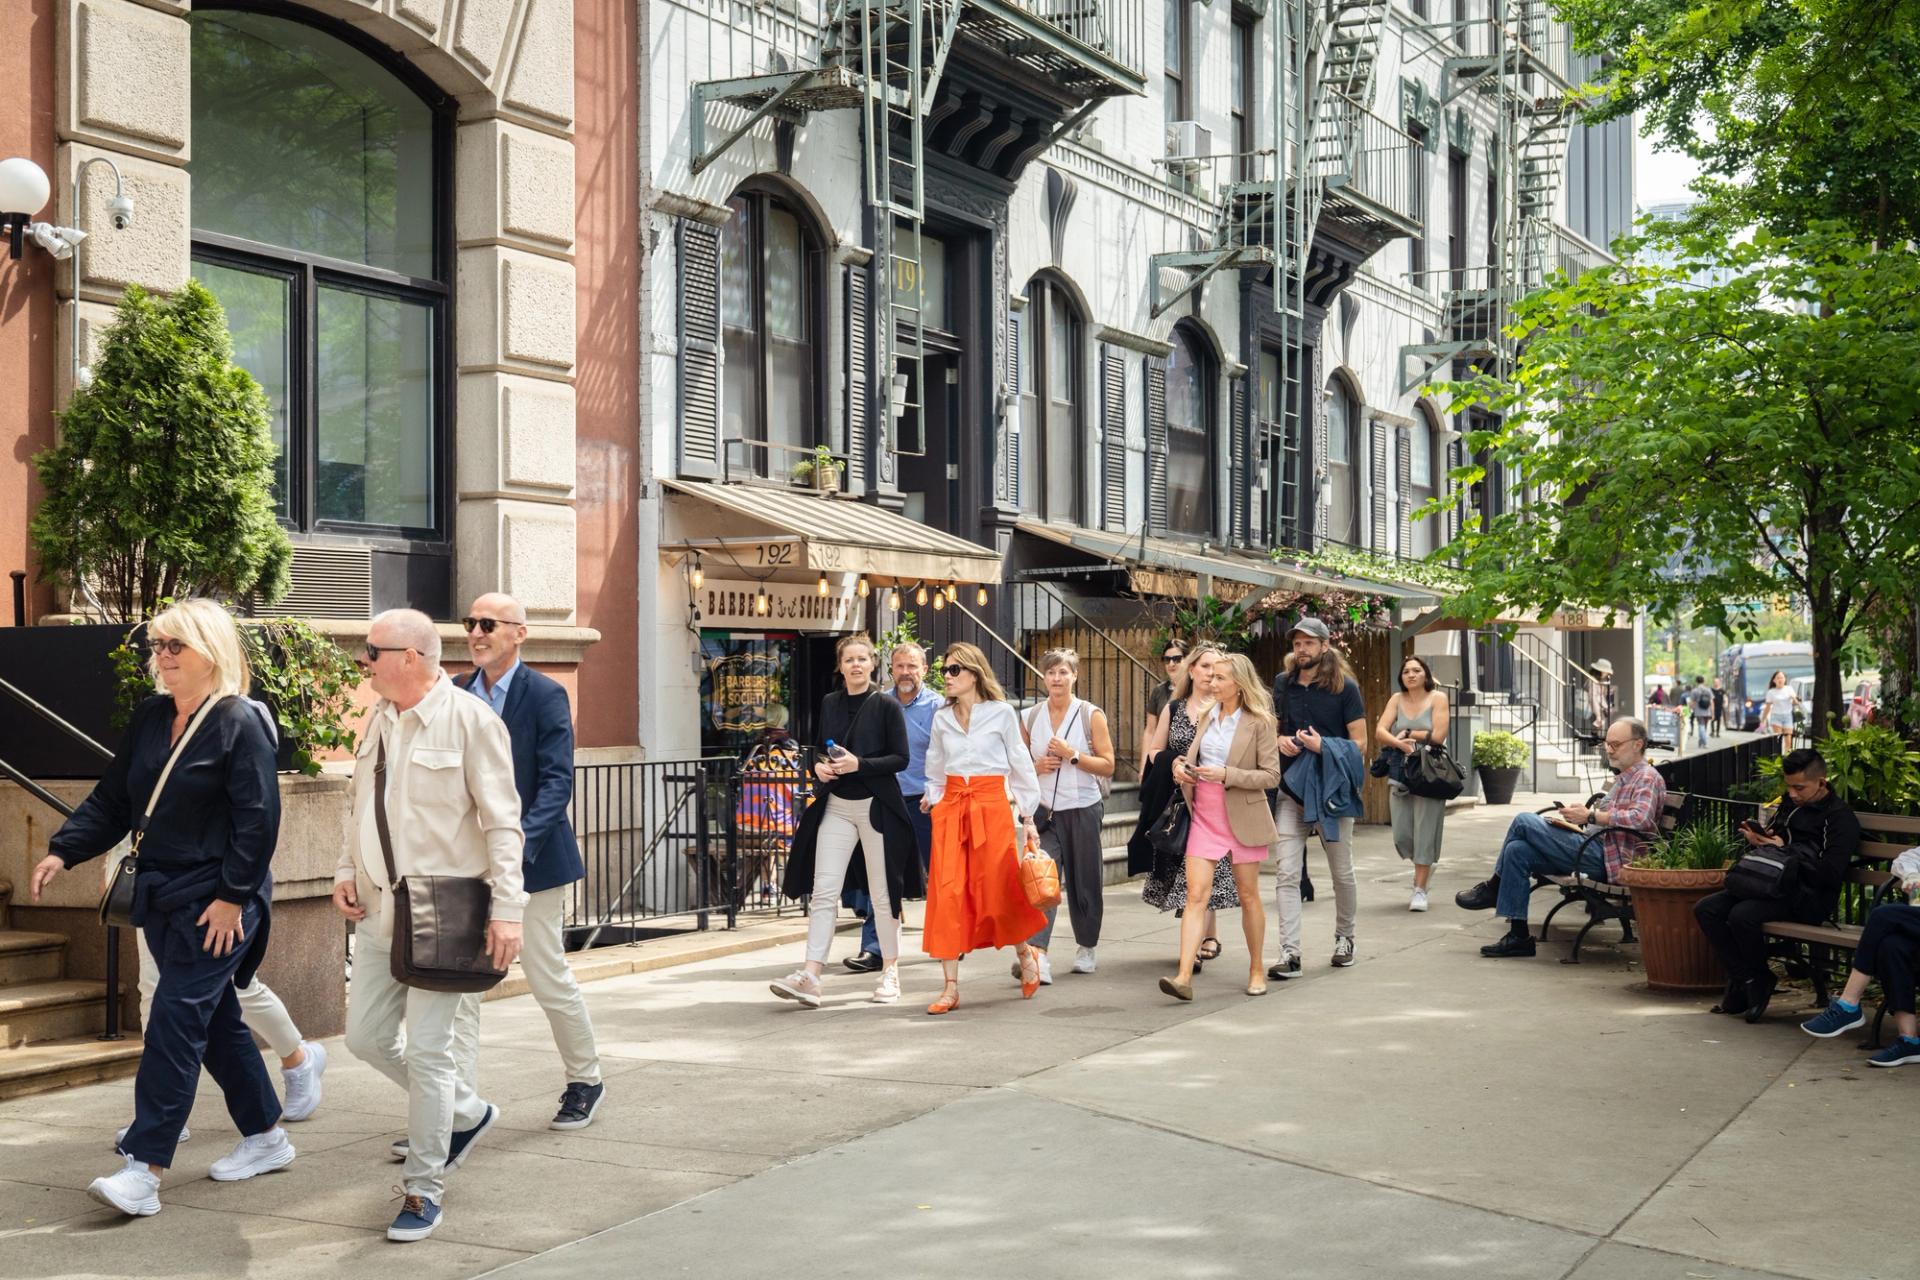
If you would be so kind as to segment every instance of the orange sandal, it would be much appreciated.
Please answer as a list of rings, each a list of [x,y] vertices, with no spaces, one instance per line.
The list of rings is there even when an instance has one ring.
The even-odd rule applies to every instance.
[[[950,1012],[958,1007],[960,1002],[957,982],[945,983],[941,997],[927,1007],[926,1011],[928,1015],[942,1015]],[[950,988],[952,992],[951,997],[945,992]]]
[[[1040,972],[1037,957],[1030,946],[1020,958],[1021,972],[1021,990],[1023,999],[1032,999],[1040,986]]]

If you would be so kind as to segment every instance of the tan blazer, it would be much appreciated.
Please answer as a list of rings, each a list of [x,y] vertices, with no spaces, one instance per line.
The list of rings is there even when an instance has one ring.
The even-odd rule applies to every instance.
[[[1274,844],[1278,837],[1266,792],[1279,786],[1281,769],[1276,722],[1244,709],[1228,753],[1224,777],[1226,809],[1233,838],[1245,846],[1263,847]],[[1219,710],[1217,703],[1204,712],[1186,757],[1189,767],[1196,766],[1201,740]],[[1192,801],[1192,786],[1182,784],[1189,805]]]

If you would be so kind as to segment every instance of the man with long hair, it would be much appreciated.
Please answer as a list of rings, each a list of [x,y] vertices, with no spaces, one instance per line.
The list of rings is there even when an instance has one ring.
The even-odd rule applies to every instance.
[[[1348,738],[1364,757],[1367,728],[1364,701],[1346,659],[1331,643],[1330,631],[1321,619],[1303,616],[1288,634],[1292,648],[1273,689],[1283,767],[1305,752],[1320,753],[1327,739]],[[1271,978],[1290,979],[1301,975],[1301,878],[1305,860],[1307,825],[1300,798],[1289,793],[1283,781],[1276,812],[1279,857],[1276,874],[1276,896],[1280,941],[1279,961],[1267,971]],[[1353,868],[1352,817],[1324,818],[1315,825],[1334,885],[1336,903],[1334,948],[1331,963],[1336,967],[1351,966],[1355,957],[1354,933],[1357,910],[1357,883]]]

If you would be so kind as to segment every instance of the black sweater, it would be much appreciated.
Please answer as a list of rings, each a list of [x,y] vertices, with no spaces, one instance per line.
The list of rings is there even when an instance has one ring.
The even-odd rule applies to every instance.
[[[175,765],[140,844],[140,870],[218,882],[213,897],[243,904],[261,891],[277,841],[281,805],[275,772],[276,749],[259,714],[243,698],[231,697],[212,707]],[[176,709],[172,697],[160,695],[144,700],[134,711],[124,740],[100,783],[52,838],[48,847],[70,868],[112,849],[142,818],[156,781],[171,751],[170,723]]]
[[[1821,801],[1801,806],[1788,797],[1783,800],[1767,829],[1785,840],[1785,848],[1800,860],[1800,889],[1817,897],[1827,912],[1831,911],[1843,878],[1860,849],[1862,830],[1856,814],[1831,791]]]
[[[883,695],[877,686],[869,686],[869,692],[857,702],[842,690],[828,694],[823,702],[820,721],[822,743],[820,759],[825,760],[825,740],[832,739],[859,759],[861,767],[854,773],[841,778],[828,787],[829,794],[845,799],[867,799],[875,795],[867,779],[898,774],[907,766],[909,749],[906,724],[898,699]]]

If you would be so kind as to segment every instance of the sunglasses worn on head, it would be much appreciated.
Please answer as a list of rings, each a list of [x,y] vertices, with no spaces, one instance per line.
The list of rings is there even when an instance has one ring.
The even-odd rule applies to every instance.
[[[497,627],[504,625],[519,625],[508,620],[480,617],[467,617],[460,620],[464,631],[471,633],[477,626],[483,634],[492,635]]]
[[[170,656],[177,656],[183,651],[190,647],[184,642],[175,638],[154,638],[149,641],[153,652],[157,654],[164,653]]]

